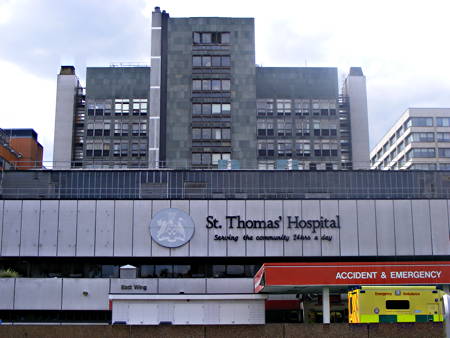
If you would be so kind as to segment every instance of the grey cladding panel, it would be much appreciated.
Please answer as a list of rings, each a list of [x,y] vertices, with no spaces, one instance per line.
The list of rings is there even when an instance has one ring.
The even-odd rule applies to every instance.
[[[321,251],[320,230],[316,230],[314,234],[311,229],[304,229],[303,233],[311,238],[310,240],[303,240],[303,256],[321,256]],[[302,203],[302,218],[305,220],[316,220],[320,219],[320,202],[317,200],[303,200]]]
[[[441,200],[430,200],[430,207],[431,225],[432,233],[433,255],[447,255],[450,253],[449,240],[449,232],[447,204],[447,201]]]
[[[132,252],[133,220],[133,201],[121,201],[117,200],[119,201],[115,201],[115,209],[114,216],[115,214],[114,227],[114,256],[131,256]]]
[[[218,224],[222,225],[222,229],[216,229],[214,228],[208,229],[208,250],[209,256],[227,256],[227,245],[226,241],[219,240],[219,241],[214,240],[215,236],[227,235],[228,230],[226,226],[226,219],[225,219],[227,208],[227,202],[222,200],[218,201],[209,201],[208,215],[212,215],[218,220]]]
[[[376,206],[376,211],[377,233],[377,240],[378,254],[379,256],[390,255],[395,255],[395,232],[394,228],[395,226],[393,216],[393,200],[375,200]]]
[[[187,243],[177,248],[174,248],[170,249],[170,255],[173,256],[189,256],[189,252],[190,242]],[[183,211],[188,214],[189,214],[189,201],[183,200],[173,200],[175,201],[171,201],[171,208],[175,208]],[[194,231],[194,237],[195,235],[195,229]]]
[[[59,219],[58,223],[59,227],[58,232],[58,249],[57,256],[75,256],[76,250],[77,224],[77,201],[60,201],[59,212]]]
[[[114,234],[114,201],[101,201],[97,201],[96,216],[95,239],[95,256],[113,256]]]
[[[17,310],[61,310],[62,279],[58,278],[16,278],[14,308]]]
[[[150,235],[149,226],[151,218],[152,210],[151,201],[134,201],[134,207],[133,246],[133,256],[151,256],[151,239]]]
[[[321,234],[327,236],[331,236],[331,240],[322,240],[322,256],[340,256],[340,229],[334,229],[330,228],[328,229],[322,229]],[[331,201],[321,201],[321,216],[327,219],[331,220],[335,220],[337,215],[339,215],[338,201],[329,200]]]
[[[20,251],[21,256],[38,256],[38,246],[40,211],[40,201],[36,200],[31,200],[29,201],[23,201],[22,214],[21,238]]]
[[[19,256],[20,241],[21,227],[21,223],[22,201],[11,200],[6,200],[4,203],[3,228],[2,243],[2,256]]]
[[[240,229],[235,231],[236,234],[240,234],[240,240],[246,247],[247,256],[264,256],[264,241],[260,241],[256,240],[256,236],[264,235],[264,229]],[[264,220],[264,201],[242,201],[242,203],[245,203],[245,217],[241,220]],[[242,241],[242,236],[246,234],[253,237],[253,240],[247,241]],[[235,212],[231,215],[243,215]],[[228,252],[230,252],[230,245],[228,245]],[[231,204],[228,202],[228,206]]]
[[[264,211],[266,223],[270,220],[280,220],[280,227],[271,229],[266,227],[265,232],[265,236],[282,236],[284,231],[283,230],[283,214],[282,201],[278,200],[279,201],[264,201]],[[284,250],[284,240],[268,240],[265,244],[265,256],[283,256]]]
[[[414,255],[414,242],[413,237],[412,218],[411,201],[407,200],[395,200],[394,203],[395,229],[396,247],[396,255],[400,256],[405,255]]]
[[[76,248],[77,256],[94,256],[95,245],[96,217],[96,201],[81,200],[78,201],[77,220]]]
[[[0,310],[8,310],[13,309],[14,297],[15,278],[0,278]]]
[[[41,203],[40,230],[39,243],[39,256],[56,256],[57,252],[57,248],[58,234],[57,230],[58,228],[59,201],[43,200]]]
[[[196,226],[193,237],[190,242],[190,256],[207,256],[208,244],[207,246],[208,238],[208,230],[206,227],[206,218],[208,214],[208,201],[192,200],[190,203],[190,214]]]
[[[233,228],[227,226],[226,222],[220,224],[227,229],[228,234],[237,237],[237,241],[233,241],[231,240],[225,241],[227,244],[227,256],[245,256],[245,241],[242,239],[246,232],[245,228],[238,228],[237,220],[235,219],[233,222]],[[245,201],[227,201],[227,216],[236,216],[240,215],[242,219],[245,219]],[[253,249],[251,252],[247,251],[247,255],[251,256],[255,254],[258,256],[264,256],[264,243],[256,243],[255,241]],[[253,210],[251,206],[249,206],[250,200],[247,203],[247,212],[251,212],[250,218],[255,217],[259,217],[252,214]],[[262,207],[262,201],[260,202],[261,208],[259,215],[260,219],[264,218],[264,213]],[[264,230],[256,230],[251,232],[255,235],[259,233],[260,234],[264,234]]]
[[[346,200],[342,201],[339,201],[339,211],[341,228],[340,230],[341,252],[341,256],[357,256],[359,252],[358,243],[358,225],[356,205],[356,201],[352,200]]]
[[[302,256],[302,241],[298,240],[294,240],[294,236],[302,236],[303,230],[291,226],[290,229],[287,220],[284,224],[284,233],[289,237],[289,241],[285,243],[285,247],[284,256]],[[289,216],[293,217],[297,216],[302,220],[301,207],[301,202],[293,200],[287,200],[283,202],[283,213],[285,217]]]
[[[358,222],[359,253],[360,256],[377,256],[377,236],[375,214],[375,201],[371,200],[357,200]]]
[[[170,256],[170,249],[162,246],[157,243],[152,239],[152,256],[156,257],[157,256]],[[152,217],[154,217],[156,213],[164,209],[169,208],[170,208],[170,201],[164,200],[166,201],[155,201],[157,200],[153,201],[152,210]]]
[[[431,255],[432,253],[431,227],[430,220],[430,205],[428,200],[412,200],[412,211],[413,231],[414,245],[415,255]]]
[[[62,310],[108,310],[109,279],[105,278],[89,279],[77,279],[65,278],[63,281]]]

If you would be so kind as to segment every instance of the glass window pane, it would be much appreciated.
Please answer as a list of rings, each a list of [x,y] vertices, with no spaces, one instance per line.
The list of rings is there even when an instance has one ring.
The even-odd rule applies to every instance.
[[[221,65],[221,57],[217,56],[213,57],[212,58],[212,66],[215,67],[220,67]]]
[[[201,66],[201,57],[199,56],[193,56],[193,65],[194,67],[198,67]]]
[[[211,33],[202,33],[201,36],[201,42],[207,44],[211,43]]]
[[[212,104],[212,113],[215,114],[220,114],[221,112],[221,104]]]
[[[223,67],[227,67],[231,66],[230,57],[228,56],[224,56],[220,59],[222,60],[221,64]]]
[[[211,67],[211,57],[209,56],[203,56],[202,59],[202,66],[205,67]]]
[[[221,90],[221,81],[219,80],[212,80],[212,89],[213,91],[217,91]]]
[[[211,114],[211,104],[203,104],[202,107],[202,111],[204,115],[207,114]]]
[[[202,80],[202,90],[211,90],[211,80]]]
[[[192,89],[195,90],[201,90],[202,83],[201,80],[193,80],[193,82]]]
[[[229,113],[231,110],[231,105],[229,104],[222,104],[222,112],[225,113]]]

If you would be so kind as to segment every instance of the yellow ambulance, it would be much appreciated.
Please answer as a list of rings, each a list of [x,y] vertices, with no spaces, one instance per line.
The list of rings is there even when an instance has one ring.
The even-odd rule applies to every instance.
[[[408,322],[442,322],[444,319],[444,305],[443,298],[445,293],[434,286],[362,286],[348,292],[349,323],[385,323]]]

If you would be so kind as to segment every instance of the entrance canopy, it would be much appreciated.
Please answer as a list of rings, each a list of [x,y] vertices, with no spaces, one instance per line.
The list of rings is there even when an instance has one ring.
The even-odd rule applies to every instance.
[[[265,263],[254,277],[255,293],[292,293],[313,292],[321,290],[324,285],[335,291],[345,291],[349,286],[358,285],[425,285],[450,284],[450,262],[381,262],[325,263]]]

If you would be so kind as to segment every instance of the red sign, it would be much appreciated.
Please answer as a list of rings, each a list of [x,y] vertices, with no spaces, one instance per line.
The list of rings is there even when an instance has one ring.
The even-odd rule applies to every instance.
[[[255,289],[257,293],[265,287],[274,286],[302,286],[325,285],[374,285],[443,284],[450,284],[450,262],[403,262],[381,263],[374,263],[274,263],[264,264],[255,276]]]

